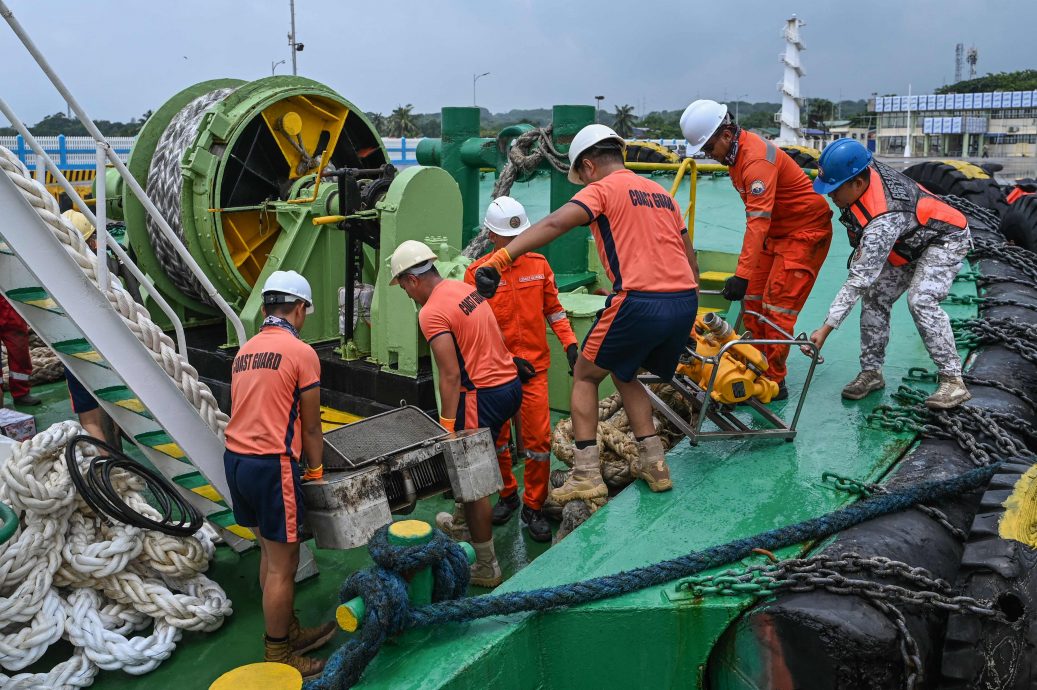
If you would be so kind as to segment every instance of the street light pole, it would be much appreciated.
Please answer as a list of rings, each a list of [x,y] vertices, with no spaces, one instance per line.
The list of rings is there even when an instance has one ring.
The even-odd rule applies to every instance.
[[[600,111],[601,103],[605,97],[603,96],[595,96],[596,104],[595,119],[595,123],[598,123],[600,119]]]
[[[479,79],[490,74],[490,72],[486,72],[479,75],[473,74],[473,107],[477,107],[476,90],[476,84]]]
[[[273,61],[272,60],[271,67],[271,72],[272,76],[275,74],[277,66],[278,66],[285,63],[286,62],[285,58],[275,62]]]
[[[291,25],[289,37],[289,44],[291,53],[292,65],[292,71],[293,75],[297,75],[297,56],[296,54],[299,50],[299,46],[296,41],[295,12],[295,0],[290,0],[290,5]]]

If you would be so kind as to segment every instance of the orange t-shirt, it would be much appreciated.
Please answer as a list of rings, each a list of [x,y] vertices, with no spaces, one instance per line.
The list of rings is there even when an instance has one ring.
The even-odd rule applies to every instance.
[[[231,418],[225,432],[225,444],[229,451],[249,455],[289,455],[298,461],[301,454],[301,434],[300,399],[301,393],[320,384],[320,362],[313,348],[282,327],[266,326],[240,348],[233,361],[231,384]]]
[[[438,337],[444,336],[453,338],[460,369],[461,386],[465,390],[492,388],[509,383],[517,377],[516,367],[507,348],[493,312],[489,305],[469,284],[454,280],[443,280],[433,290],[427,302],[419,311],[419,324],[424,336],[429,342]]]
[[[746,229],[736,273],[740,277],[749,279],[767,238],[798,236],[805,239],[832,235],[832,212],[825,198],[814,191],[810,180],[800,167],[784,151],[753,133],[742,131],[738,140],[739,147],[734,164],[729,170],[731,182],[743,199],[746,207]]]
[[[626,169],[612,172],[604,178],[590,184],[573,196],[571,202],[585,209],[601,261],[617,292],[628,290],[651,292],[678,292],[695,289],[696,282],[688,261],[682,235],[687,232],[679,206],[668,192],[655,182]]]

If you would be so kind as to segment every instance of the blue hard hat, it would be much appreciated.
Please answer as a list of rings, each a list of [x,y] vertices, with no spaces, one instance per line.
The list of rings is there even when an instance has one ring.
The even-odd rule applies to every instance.
[[[853,139],[843,138],[834,142],[825,148],[819,159],[818,168],[818,174],[813,183],[814,190],[820,194],[827,194],[833,191],[858,174],[868,166],[872,159],[872,153],[859,142]]]

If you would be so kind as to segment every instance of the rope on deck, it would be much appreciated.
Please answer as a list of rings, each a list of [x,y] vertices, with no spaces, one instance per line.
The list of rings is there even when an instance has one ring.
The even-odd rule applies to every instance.
[[[377,565],[349,576],[342,589],[343,602],[358,595],[364,598],[365,612],[359,633],[331,656],[321,677],[307,682],[305,690],[344,690],[355,685],[387,639],[409,629],[450,622],[470,621],[486,617],[537,611],[549,611],[628,594],[740,560],[759,548],[771,551],[805,542],[822,539],[879,516],[901,511],[922,503],[936,502],[986,486],[1004,460],[944,480],[921,482],[886,494],[878,495],[822,516],[635,569],[573,583],[527,591],[459,598],[468,572],[467,561],[457,555],[461,548],[444,544],[445,535],[435,529],[436,537],[429,545],[404,548],[388,545],[385,526],[373,538],[369,547]],[[415,608],[410,605],[404,574],[415,567],[431,566],[435,577],[434,604]]]

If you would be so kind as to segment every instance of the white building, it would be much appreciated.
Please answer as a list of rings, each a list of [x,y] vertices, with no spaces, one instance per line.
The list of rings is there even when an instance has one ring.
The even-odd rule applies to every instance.
[[[869,110],[876,114],[876,152],[881,155],[903,155],[910,134],[912,156],[1004,157],[1037,156],[1037,91],[975,93],[878,97],[869,103]]]

